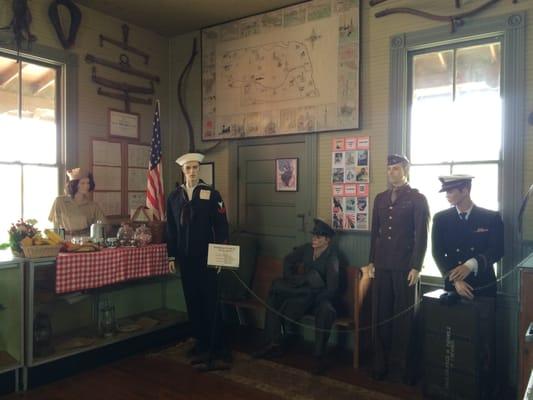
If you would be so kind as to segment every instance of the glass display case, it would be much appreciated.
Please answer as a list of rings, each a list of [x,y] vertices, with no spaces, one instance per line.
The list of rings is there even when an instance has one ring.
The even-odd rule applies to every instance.
[[[12,257],[10,253],[0,252],[0,374],[12,372],[15,378],[14,387],[17,390],[19,386],[19,371],[23,364],[24,357],[23,340],[23,314],[24,310],[23,293],[23,260]]]
[[[27,260],[26,291],[27,295],[25,344],[26,352],[23,380],[24,388],[28,388],[28,369],[46,363],[105,346],[137,336],[163,329],[187,320],[182,300],[178,296],[181,284],[179,279],[174,275],[163,275],[126,281],[116,284],[61,294],[56,294],[56,258],[43,259]]]

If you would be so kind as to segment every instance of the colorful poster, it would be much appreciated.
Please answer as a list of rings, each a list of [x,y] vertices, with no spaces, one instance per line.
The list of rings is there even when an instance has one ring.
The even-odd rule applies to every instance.
[[[370,145],[369,137],[334,138],[332,145],[332,173],[331,177],[332,185],[332,201],[331,205],[332,215],[332,227],[337,230],[369,230],[369,193],[370,171],[369,155]]]

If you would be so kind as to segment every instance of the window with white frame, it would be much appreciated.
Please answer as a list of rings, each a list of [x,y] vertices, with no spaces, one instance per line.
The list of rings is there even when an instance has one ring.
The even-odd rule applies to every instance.
[[[3,190],[2,211],[0,215],[0,243],[8,240],[7,231],[11,223],[15,222],[20,218],[37,220],[40,229],[50,226],[48,215],[52,204],[59,191],[58,178],[61,161],[61,125],[58,121],[59,89],[59,67],[25,59],[17,59],[11,55],[0,53],[0,175],[2,179]]]
[[[501,41],[491,40],[430,49],[409,53],[409,97],[410,113],[408,117],[407,148],[411,163],[410,180],[412,187],[417,188],[427,197],[432,215],[450,206],[443,193],[439,193],[440,183],[436,178],[441,175],[458,174],[469,174],[474,176],[471,195],[476,205],[495,210],[501,209],[499,194],[501,171],[502,125],[501,70]],[[441,276],[431,254],[431,242],[429,242],[422,274],[429,276]]]

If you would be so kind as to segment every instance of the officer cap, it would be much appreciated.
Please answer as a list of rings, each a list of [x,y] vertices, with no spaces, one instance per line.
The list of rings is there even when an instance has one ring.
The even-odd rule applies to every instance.
[[[335,231],[331,228],[329,224],[320,219],[314,219],[314,224],[315,224],[312,231],[311,230],[311,234],[319,236],[332,237],[335,235]]]
[[[404,155],[392,154],[394,155],[389,155],[387,159],[387,165],[393,165],[401,163],[405,163],[409,164],[410,163],[407,157],[403,156]]]
[[[182,166],[189,162],[195,161],[200,163],[204,159],[204,155],[199,153],[186,153],[178,158],[175,162],[181,166]]]
[[[444,192],[451,189],[464,187],[466,184],[471,182],[474,176],[462,174],[456,174],[454,175],[440,176],[439,179],[441,182],[442,186],[439,192]]]

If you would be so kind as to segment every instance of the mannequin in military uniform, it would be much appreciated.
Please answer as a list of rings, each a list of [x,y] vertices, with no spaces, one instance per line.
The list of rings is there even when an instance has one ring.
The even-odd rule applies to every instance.
[[[432,232],[432,248],[433,256],[441,273],[445,279],[445,290],[454,291],[464,298],[471,299],[478,296],[496,297],[496,280],[493,265],[503,257],[504,249],[503,223],[499,213],[476,206],[472,201],[470,195],[471,186],[473,177],[468,175],[439,176],[442,185],[441,192],[446,192],[446,196],[452,207],[438,213],[434,216]]]
[[[429,217],[429,210],[426,198],[415,189],[411,188],[407,182],[409,162],[405,156],[391,154],[388,158],[387,174],[391,189],[378,194],[374,202],[372,220],[370,253],[368,269],[374,278],[372,294],[373,336],[373,377],[378,380],[384,379],[388,372],[392,354],[396,354],[402,370],[404,382],[413,384],[416,372],[416,346],[415,329],[416,305],[420,295],[418,279],[426,249]],[[391,320],[389,320],[406,309],[410,310]]]
[[[446,196],[452,207],[439,212],[434,216],[432,231],[432,254],[445,281],[445,290],[453,294],[457,293],[465,302],[473,302],[479,314],[479,336],[475,339],[478,345],[480,363],[479,376],[483,384],[481,397],[492,398],[497,391],[498,378],[502,373],[495,361],[495,328],[496,294],[497,290],[494,264],[502,258],[504,253],[504,234],[502,218],[498,212],[478,207],[472,202],[470,194],[473,176],[465,175],[439,176],[442,186],[440,192],[446,192]]]
[[[228,239],[228,226],[225,207],[219,192],[199,179],[199,167],[204,155],[197,153],[188,153],[175,160],[181,166],[186,182],[178,187],[169,195],[167,202],[167,247],[169,259],[169,270],[175,272],[175,260],[180,267],[183,289],[193,336],[197,340],[189,356],[197,356],[193,363],[207,362],[209,352],[217,358],[227,361],[229,357],[224,341],[219,310],[216,306],[217,279],[216,270],[207,268],[208,243],[226,243]],[[213,345],[211,347],[213,322],[217,319]]]
[[[89,194],[95,189],[95,182],[92,173],[82,168],[75,168],[67,171],[67,179],[65,190],[66,195],[57,197],[54,202],[49,215],[49,220],[53,223],[55,228],[64,228],[67,239],[73,236],[84,236],[89,235],[89,229],[92,224],[98,221],[105,222],[105,217],[103,212],[97,203],[90,199]]]
[[[312,233],[312,241],[296,248],[284,258],[283,271],[283,278],[274,281],[271,287],[267,301],[269,307],[292,320],[298,320],[308,313],[312,313],[315,317],[315,346],[314,350],[315,362],[312,371],[317,374],[322,374],[326,366],[324,357],[326,350],[329,334],[336,317],[335,305],[338,299],[339,291],[339,262],[336,250],[332,247],[330,242],[335,232],[328,224],[316,218]],[[267,309],[265,328],[267,339],[267,345],[261,350],[254,354],[255,357],[273,357],[282,355],[283,351],[282,340],[282,328],[284,322],[281,316]],[[303,265],[303,271],[298,272],[299,265]]]

